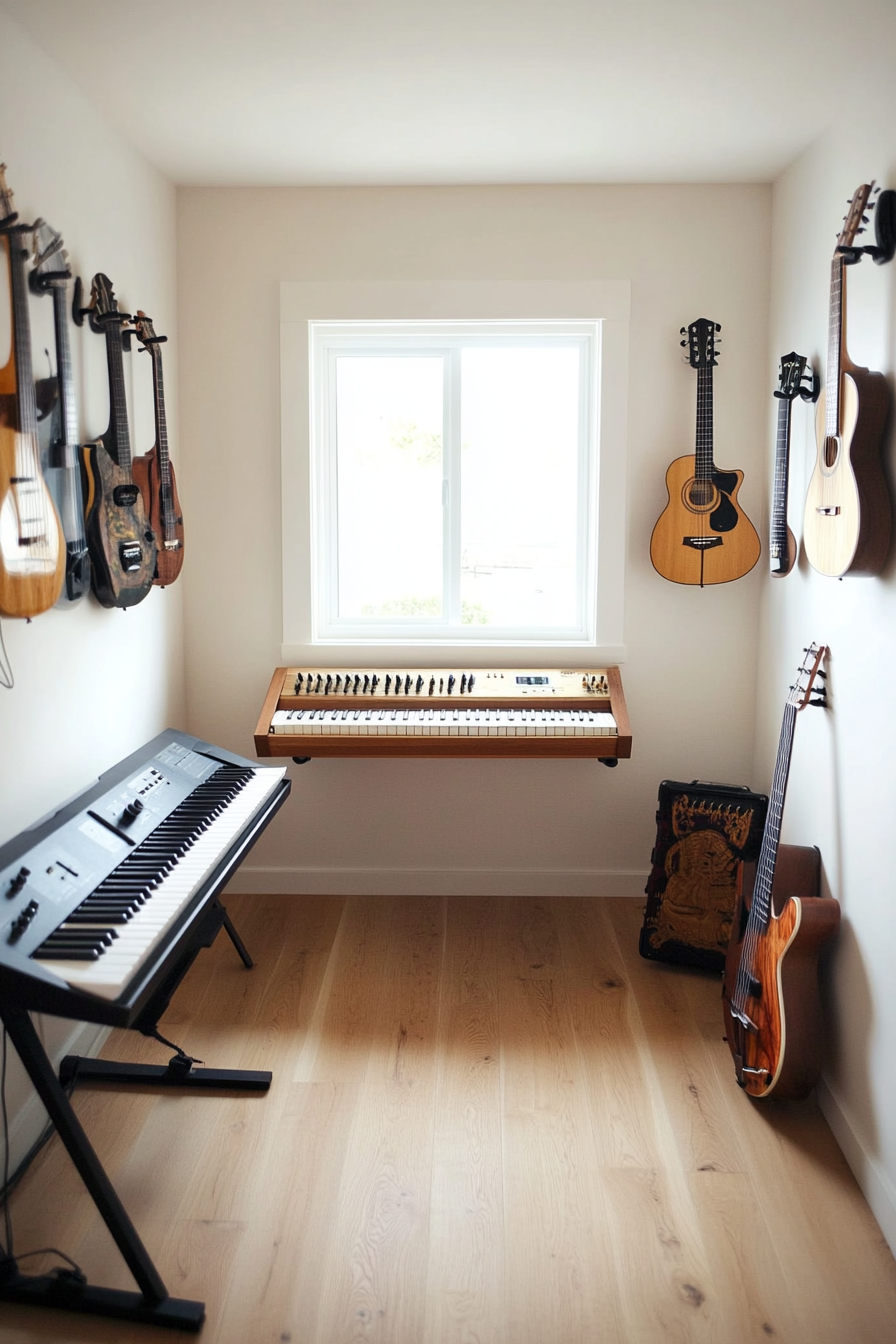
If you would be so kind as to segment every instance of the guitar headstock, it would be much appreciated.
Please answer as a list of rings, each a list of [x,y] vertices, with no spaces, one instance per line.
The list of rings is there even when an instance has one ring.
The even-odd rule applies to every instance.
[[[722,326],[707,319],[698,319],[686,328],[679,329],[685,337],[680,344],[688,349],[687,360],[691,367],[696,369],[713,367],[717,362],[718,335]]]
[[[774,397],[785,400],[792,400],[798,395],[805,401],[817,401],[820,388],[820,380],[818,374],[807,368],[807,359],[793,351],[781,358],[779,372],[779,387],[774,392]]]
[[[868,204],[875,184],[874,180],[858,187],[850,200],[847,214],[844,218],[843,226],[837,238],[836,253],[851,252],[857,235],[864,232],[864,226],[869,221],[865,211],[873,207]],[[858,256],[851,259],[858,260]]]
[[[103,273],[96,273],[92,279],[90,305],[82,312],[89,317],[91,329],[96,333],[103,334],[114,324],[118,324],[123,340],[123,348],[130,349],[129,334],[122,330],[125,324],[131,320],[131,314],[120,312],[111,281]]]
[[[16,222],[18,217],[13,207],[13,192],[8,186],[5,176],[6,164],[0,164],[0,230],[6,229]]]
[[[828,651],[826,646],[813,644],[804,650],[804,658],[798,670],[796,682],[790,687],[787,703],[794,706],[798,712],[808,704],[822,707],[826,707],[826,689],[823,685],[816,687],[816,681],[824,681],[826,675],[821,669],[821,664]],[[810,700],[814,687],[816,697]]]
[[[156,335],[151,320],[143,311],[138,309],[134,319],[134,333],[143,348],[152,353],[152,347],[167,341],[168,337]]]
[[[67,254],[64,248],[61,234],[40,217],[34,224],[33,247],[35,262],[35,270],[31,273],[45,281],[50,281],[55,278],[68,280],[71,276]]]

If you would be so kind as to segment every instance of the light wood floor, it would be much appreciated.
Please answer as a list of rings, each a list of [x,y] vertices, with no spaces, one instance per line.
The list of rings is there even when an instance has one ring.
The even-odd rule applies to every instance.
[[[225,936],[196,962],[162,1026],[209,1066],[271,1068],[275,1079],[267,1096],[75,1093],[81,1119],[172,1295],[206,1300],[205,1344],[661,1344],[704,1340],[708,1344],[885,1344],[896,1339],[896,1265],[814,1102],[782,1107],[752,1102],[737,1089],[721,1028],[718,978],[643,961],[636,952],[641,903],[622,900],[242,897],[227,904],[258,965],[246,972]],[[104,1227],[55,1139],[30,1171],[12,1203],[17,1251],[54,1244],[77,1258],[93,1283],[133,1287]],[[0,1305],[2,1341],[169,1341],[181,1336],[166,1331]],[[168,1052],[130,1033],[113,1033],[106,1055],[165,1062]]]

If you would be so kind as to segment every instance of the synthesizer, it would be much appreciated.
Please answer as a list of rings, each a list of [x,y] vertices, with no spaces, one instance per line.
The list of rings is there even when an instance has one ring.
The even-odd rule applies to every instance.
[[[294,667],[275,669],[256,728],[255,744],[258,757],[371,756],[600,758],[608,764],[630,757],[632,736],[619,669],[493,669],[407,668],[373,669]]]
[[[165,974],[207,904],[219,891],[290,792],[284,769],[263,767],[170,729],[119,764],[55,814],[0,848],[0,994],[17,1006],[126,1027]]]

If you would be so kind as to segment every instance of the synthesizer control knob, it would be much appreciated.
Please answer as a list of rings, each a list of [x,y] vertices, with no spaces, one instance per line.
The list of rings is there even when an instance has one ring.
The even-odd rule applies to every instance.
[[[332,674],[328,674],[326,680],[324,690],[324,694],[328,695],[333,682]]]
[[[474,684],[475,678],[474,674],[470,673],[472,674],[468,674],[467,681],[467,688],[468,694],[472,689]]]
[[[391,682],[391,675],[387,674],[384,685],[384,691],[387,696],[390,690]]]
[[[122,825],[127,826],[133,823],[143,810],[143,802],[138,796],[128,803],[124,809],[120,819]]]
[[[409,693],[412,682],[410,674],[407,674],[405,678],[404,687],[404,693],[407,694]]]
[[[423,679],[422,675],[418,675],[415,685],[415,690],[418,695],[422,689],[423,683]]]
[[[463,694],[465,693],[467,685],[467,678],[465,673],[461,676],[460,689],[460,693]]]
[[[363,688],[362,693],[367,693],[369,688],[370,678],[369,674],[365,674],[363,681]]]
[[[12,880],[9,888],[6,893],[7,898],[11,899],[19,893],[25,885],[30,874],[30,869],[23,866]]]
[[[452,693],[455,682],[455,678],[453,674],[450,674],[448,679],[447,690],[449,695]]]
[[[353,693],[357,694],[360,683],[360,676],[356,674],[354,678],[353,685]]]
[[[431,697],[434,693],[435,685],[435,678],[431,676],[429,684],[428,693]]]

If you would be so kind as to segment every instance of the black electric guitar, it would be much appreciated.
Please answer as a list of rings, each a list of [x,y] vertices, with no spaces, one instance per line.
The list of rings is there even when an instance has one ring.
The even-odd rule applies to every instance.
[[[668,504],[654,527],[650,545],[651,562],[663,577],[677,583],[702,586],[736,580],[751,570],[759,558],[760,544],[757,532],[738,504],[737,494],[744,477],[742,471],[717,469],[713,460],[713,368],[716,363],[716,336],[721,326],[704,318],[689,325],[683,345],[688,347],[688,362],[697,372],[697,413],[695,454],[673,460],[666,474]]]
[[[48,484],[60,515],[66,546],[64,595],[70,601],[75,601],[86,593],[90,586],[90,562],[87,545],[78,445],[79,437],[69,338],[68,289],[71,273],[60,235],[40,218],[34,225],[35,268],[30,272],[29,283],[32,291],[40,295],[51,294],[53,299],[58,395],[46,472]]]
[[[870,205],[873,182],[857,188],[837,240],[831,264],[829,308],[829,335],[824,393],[818,403],[816,465],[807,490],[803,532],[804,548],[810,564],[820,573],[834,577],[875,574],[882,568],[890,547],[891,505],[881,460],[883,433],[889,407],[889,389],[884,375],[853,364],[846,350],[846,267],[860,260],[864,249],[854,245]]]
[[[818,980],[819,946],[836,931],[840,920],[840,905],[832,898],[803,899],[793,894],[777,913],[772,900],[784,802],[791,758],[796,716],[808,704],[825,704],[824,691],[815,689],[826,647],[813,645],[808,650],[786,702],[763,837],[749,909],[741,892],[735,912],[722,992],[726,1036],[739,1085],[753,1098],[795,1099],[806,1095],[816,1083],[822,1065],[822,1028]]]
[[[83,447],[83,462],[87,486],[87,535],[92,567],[92,585],[95,596],[106,607],[128,607],[140,602],[151,589],[156,563],[156,544],[139,489],[133,478],[123,364],[123,327],[130,319],[130,315],[119,312],[110,280],[99,272],[93,280],[90,306],[87,310],[92,330],[105,336],[110,390],[110,426],[100,440]]]
[[[791,405],[798,395],[803,401],[816,401],[819,394],[820,381],[818,375],[810,371],[806,373],[807,359],[794,351],[782,357],[780,362],[779,385],[773,396],[779,398],[772,502],[769,536],[770,572],[774,577],[782,577],[788,574],[795,564],[798,550],[794,535],[787,523]],[[804,386],[806,377],[810,381]]]
[[[0,615],[28,619],[50,608],[58,599],[65,572],[65,546],[59,519],[41,470],[36,396],[31,353],[30,321],[25,265],[31,250],[32,226],[19,223],[5,179],[5,165],[0,165],[0,253],[7,259],[12,317],[12,338],[9,362],[0,370],[0,390],[4,408],[0,425]]]
[[[157,540],[158,551],[154,582],[162,587],[174,582],[180,573],[184,557],[184,530],[173,465],[169,455],[160,344],[166,341],[168,337],[156,335],[150,319],[139,309],[134,320],[135,333],[143,349],[149,353],[152,359],[156,436],[155,446],[146,454],[133,459],[133,476],[142,493],[145,508]]]

